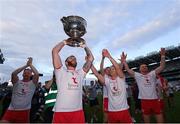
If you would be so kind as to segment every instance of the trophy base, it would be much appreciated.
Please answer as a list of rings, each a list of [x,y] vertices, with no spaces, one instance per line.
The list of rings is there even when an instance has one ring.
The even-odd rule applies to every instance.
[[[73,47],[79,47],[84,44],[85,44],[85,40],[81,38],[76,39],[70,38],[68,38],[67,41],[68,42],[67,45]]]

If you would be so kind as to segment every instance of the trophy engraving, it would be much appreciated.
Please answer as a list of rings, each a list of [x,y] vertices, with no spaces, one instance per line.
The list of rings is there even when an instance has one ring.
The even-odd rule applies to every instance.
[[[70,37],[67,41],[70,42],[68,45],[74,47],[79,47],[80,45],[85,43],[85,40],[82,38],[81,38],[86,32],[86,27],[87,25],[86,20],[79,16],[68,16],[66,17],[62,17],[61,20],[63,24],[65,33]]]

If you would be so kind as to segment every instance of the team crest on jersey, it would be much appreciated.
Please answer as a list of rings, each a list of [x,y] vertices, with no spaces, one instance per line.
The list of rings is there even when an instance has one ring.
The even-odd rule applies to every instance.
[[[114,97],[115,96],[119,96],[121,93],[121,92],[117,90],[118,91],[115,91],[111,90],[111,91]]]
[[[27,83],[22,83],[24,82],[20,83],[19,82],[20,87],[18,93],[18,94],[22,94],[20,95],[26,94],[29,90],[29,84]]]
[[[113,96],[117,96],[121,94],[120,88],[118,87],[118,83],[113,81],[111,83],[110,81],[110,86],[111,92]]]
[[[79,90],[80,89],[80,85],[78,80],[76,79],[78,78],[72,77],[71,80],[72,81],[68,83],[68,89],[71,90]]]
[[[145,77],[143,74],[142,76],[145,80],[144,86],[146,87],[150,87],[152,84],[150,81],[149,76],[145,75]]]

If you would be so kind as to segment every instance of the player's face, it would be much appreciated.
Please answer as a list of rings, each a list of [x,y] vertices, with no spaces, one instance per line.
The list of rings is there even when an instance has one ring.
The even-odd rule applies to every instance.
[[[32,75],[32,71],[29,69],[25,69],[23,73],[23,78],[26,79],[30,79]]]
[[[77,66],[77,62],[75,56],[72,55],[68,57],[66,61],[67,62],[67,66],[70,66],[75,68]]]
[[[141,66],[140,64],[140,72],[145,73],[149,72],[148,71],[148,68],[146,64],[142,64]]]
[[[108,75],[110,75],[110,67],[107,67],[105,70],[105,74]]]
[[[111,66],[110,69],[110,75],[112,76],[116,75],[116,71],[114,66]]]

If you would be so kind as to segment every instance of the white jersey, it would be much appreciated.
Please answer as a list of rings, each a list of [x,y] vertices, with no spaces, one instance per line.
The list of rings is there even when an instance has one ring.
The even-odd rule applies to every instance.
[[[82,93],[83,95],[82,88],[83,80],[86,74],[83,70],[83,69],[75,71],[76,70],[68,70],[62,67],[63,68],[57,69],[55,69],[56,80],[57,86],[58,91],[57,96],[56,102],[54,107],[54,111],[57,112],[70,112],[75,111],[82,110]]]
[[[152,71],[148,73],[149,74],[144,75],[140,73],[136,72],[135,73],[135,79],[137,83],[139,91],[139,95],[138,98],[141,99],[158,99],[157,95],[156,86],[156,79],[157,81],[155,71]]]
[[[108,98],[108,111],[120,111],[127,110],[129,107],[127,103],[126,92],[126,86],[125,79],[120,78],[118,77],[114,80],[111,79],[107,77],[105,77],[105,84],[107,88]]]
[[[36,88],[35,84],[32,81],[32,80],[28,82],[24,82],[20,80],[18,82],[13,84],[13,86],[12,97],[11,102],[9,106],[8,110],[26,110],[31,108],[31,104],[32,98]]]

